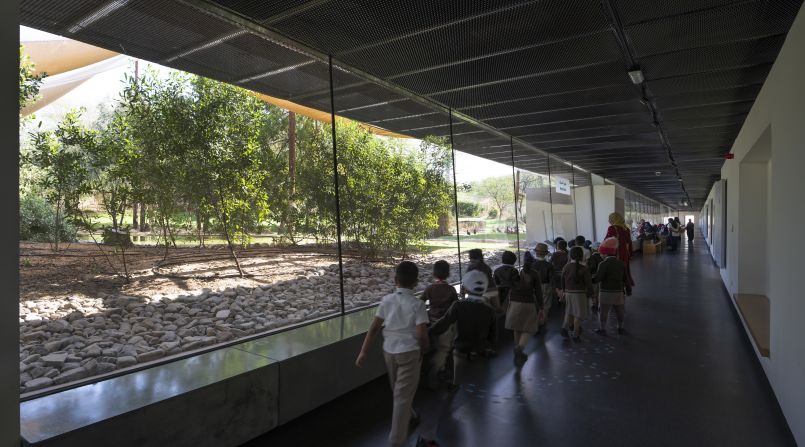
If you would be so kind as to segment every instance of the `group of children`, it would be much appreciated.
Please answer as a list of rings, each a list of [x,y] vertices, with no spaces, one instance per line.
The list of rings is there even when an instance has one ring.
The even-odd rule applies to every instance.
[[[402,446],[406,439],[410,420],[417,417],[411,406],[421,375],[423,354],[430,352],[425,370],[428,383],[433,386],[442,378],[452,377],[448,382],[448,390],[454,392],[459,389],[467,362],[477,354],[493,355],[497,340],[499,316],[505,313],[504,325],[514,336],[514,365],[519,368],[527,361],[526,346],[531,336],[542,331],[555,299],[565,304],[565,315],[560,331],[563,337],[580,343],[583,323],[591,311],[599,314],[599,328],[594,332],[606,336],[606,321],[613,308],[617,316],[619,335],[624,333],[625,295],[632,294],[624,263],[617,258],[618,239],[610,238],[595,246],[579,235],[569,249],[566,241],[557,239],[555,252],[551,255],[546,244],[537,244],[533,252],[524,253],[522,268],[516,269],[517,256],[508,250],[502,254],[502,265],[493,270],[485,263],[480,249],[469,250],[470,262],[462,278],[460,292],[447,282],[451,266],[444,260],[433,264],[433,281],[418,298],[413,291],[418,281],[418,268],[413,262],[403,261],[395,269],[396,290],[382,299],[356,361],[356,366],[361,367],[374,338],[382,331],[384,357],[393,394],[392,424],[389,439],[391,446]],[[416,446],[438,446],[435,440],[419,437]],[[452,371],[445,371],[452,350]]]

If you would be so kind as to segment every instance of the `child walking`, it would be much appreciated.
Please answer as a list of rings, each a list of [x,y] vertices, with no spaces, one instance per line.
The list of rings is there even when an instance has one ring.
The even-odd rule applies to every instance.
[[[458,295],[454,287],[446,282],[450,274],[450,266],[447,261],[439,260],[433,264],[433,274],[435,282],[427,287],[420,298],[430,304],[427,311],[430,324],[434,324],[445,315],[452,304],[457,301]],[[428,385],[432,387],[436,386],[439,373],[444,369],[447,357],[451,347],[453,336],[453,330],[452,326],[433,340],[433,351],[431,355],[428,376]]]
[[[590,249],[591,253],[590,257],[587,262],[587,265],[590,271],[591,276],[594,278],[600,264],[604,259],[599,250],[601,243],[597,243],[592,244]],[[593,290],[592,305],[591,309],[595,315],[599,312],[599,304],[598,300],[599,294],[600,284],[593,281]]]
[[[598,250],[607,257],[600,263],[594,277],[593,282],[600,284],[599,300],[601,308],[600,313],[600,328],[595,332],[601,335],[606,335],[606,325],[610,310],[614,308],[618,323],[618,334],[626,334],[623,325],[625,313],[625,302],[624,291],[626,296],[631,296],[632,288],[626,272],[625,264],[616,257],[618,249],[618,240],[614,238],[607,238]]]
[[[556,281],[556,276],[554,266],[548,259],[549,252],[547,244],[542,243],[538,243],[535,248],[536,257],[533,264],[532,269],[538,272],[542,291],[543,305],[543,312],[540,321],[540,326],[537,332],[539,333],[545,325],[551,309],[558,284]],[[528,252],[526,256],[531,255]]]
[[[485,263],[482,250],[477,248],[468,250],[469,262],[466,272],[475,271],[481,271],[487,278],[487,287],[482,297],[486,304],[492,308],[496,315],[502,310],[499,294],[493,277],[493,273],[491,267]],[[488,331],[487,346],[480,351],[484,356],[489,357],[496,355],[496,349],[498,342],[498,319],[494,318]],[[468,293],[462,286],[462,295]]]
[[[432,338],[445,332],[451,325],[455,324],[455,337],[453,341],[453,360],[454,366],[453,381],[449,389],[452,393],[459,388],[469,355],[473,352],[480,352],[486,345],[489,331],[495,318],[495,311],[483,300],[483,295],[487,288],[488,282],[487,276],[479,270],[473,270],[464,274],[462,281],[462,287],[467,293],[467,297],[454,303],[442,318],[429,328],[428,332]]]
[[[572,339],[576,342],[581,342],[580,336],[582,329],[582,321],[588,317],[588,297],[592,296],[593,291],[591,275],[588,268],[583,263],[584,254],[581,247],[573,247],[569,253],[570,261],[563,270],[561,280],[562,298],[566,303],[564,323],[560,333],[566,338],[569,336],[569,330],[572,326],[573,334]]]
[[[563,271],[569,260],[567,248],[568,246],[566,240],[559,240],[556,245],[556,251],[551,255],[550,260],[554,268],[555,275],[554,279],[557,286],[561,285],[561,276]]]
[[[502,264],[495,269],[493,273],[493,279],[498,291],[499,302],[501,308],[505,308],[511,287],[518,277],[518,273],[516,268],[514,265],[517,260],[517,256],[512,252],[507,250],[501,255]]]
[[[506,316],[505,328],[513,331],[515,345],[514,350],[514,363],[517,368],[522,367],[527,360],[527,355],[524,351],[530,337],[538,331],[540,322],[543,318],[543,304],[542,289],[538,271],[533,268],[535,260],[529,252],[518,278],[514,281],[509,294],[510,301]]]
[[[396,267],[395,274],[396,291],[383,297],[373,321],[367,333],[356,361],[358,367],[362,366],[373,341],[382,328],[384,357],[393,394],[392,423],[388,441],[392,447],[402,446],[407,439],[409,423],[412,413],[412,404],[419,380],[422,352],[428,349],[427,324],[429,320],[424,303],[415,296],[413,290],[418,281],[418,267],[410,261],[403,261]]]

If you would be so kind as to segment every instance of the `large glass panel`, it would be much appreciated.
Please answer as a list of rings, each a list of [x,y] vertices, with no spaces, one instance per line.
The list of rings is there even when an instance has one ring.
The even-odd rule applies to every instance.
[[[22,194],[23,211],[59,209],[61,231],[54,240],[49,234],[23,233],[21,283],[20,361],[27,359],[30,370],[20,376],[20,392],[38,391],[48,386],[126,370],[139,364],[193,353],[224,343],[341,312],[336,231],[336,209],[331,128],[326,118],[330,109],[329,89],[329,65],[245,32],[214,45],[203,45],[230,24],[209,23],[210,36],[195,35],[193,42],[175,43],[189,52],[175,58],[175,65],[213,76],[223,76],[202,62],[212,57],[243,69],[240,78],[210,79],[134,60],[129,67],[103,75],[107,82],[88,81],[84,88],[64,97],[65,102],[82,101],[86,112],[65,114],[65,103],[56,101],[38,115],[45,122],[24,152],[28,162],[21,165],[21,177],[30,180]],[[293,113],[276,105],[280,98],[319,110]],[[55,173],[52,168],[70,164],[71,172]],[[58,360],[46,362],[39,358],[55,352]],[[57,186],[46,180],[55,178],[69,179]],[[59,197],[69,192],[69,210]],[[81,95],[97,99],[92,104]]]
[[[550,173],[552,189],[551,199],[552,205],[552,212],[554,232],[554,238],[560,237],[568,241],[578,236],[574,197],[573,196],[573,188],[574,172],[571,165],[554,157],[550,157]]]
[[[592,180],[589,172],[574,166],[573,171],[573,195],[575,207],[577,235],[585,236],[585,240],[595,241],[593,198],[592,191]]]
[[[517,251],[518,245],[517,223],[515,219],[514,181],[511,163],[511,145],[509,139],[491,134],[478,127],[462,121],[454,120],[453,127],[453,142],[456,154],[455,168],[458,193],[460,244],[462,255],[462,266],[465,272],[468,259],[466,255],[469,249],[481,249],[484,255],[485,262],[493,269],[501,263],[500,255],[506,250]]]
[[[447,260],[453,267],[449,282],[458,282],[458,268],[452,154],[449,138],[449,115],[435,111],[384,87],[368,82],[361,77],[342,68],[335,62],[333,89],[336,123],[339,198],[342,235],[345,306],[347,310],[374,304],[394,289],[394,267],[403,259],[414,261],[420,268],[420,281],[415,290],[420,291],[432,282],[432,265],[437,260]]]
[[[523,250],[534,249],[537,243],[552,242],[554,238],[551,197],[553,193],[548,172],[548,156],[522,144],[514,143],[514,163],[516,170],[515,175],[518,187],[518,216],[519,216],[521,259]]]

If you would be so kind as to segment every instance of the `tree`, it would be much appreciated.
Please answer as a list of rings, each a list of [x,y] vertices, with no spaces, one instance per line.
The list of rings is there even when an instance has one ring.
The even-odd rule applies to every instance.
[[[85,154],[81,149],[92,137],[91,133],[82,127],[79,122],[80,111],[70,111],[55,131],[34,131],[31,135],[33,142],[32,150],[22,158],[23,164],[30,164],[42,170],[44,175],[38,178],[38,185],[44,193],[47,199],[55,208],[55,233],[53,239],[55,246],[55,251],[59,251],[59,243],[61,239],[59,232],[63,220],[78,221],[81,213],[79,206],[81,196],[91,191]]]
[[[46,73],[34,74],[35,70],[35,66],[28,56],[24,52],[23,46],[20,44],[19,51],[19,109],[21,113],[23,108],[37,100],[42,80],[46,77]]]
[[[378,255],[380,250],[406,252],[439,225],[439,216],[449,210],[451,194],[450,183],[447,178],[451,162],[449,153],[442,142],[435,140],[423,140],[418,151],[409,149],[397,143],[379,139],[357,124],[339,121],[337,136],[339,162],[338,167],[343,233],[346,239],[370,256]]]
[[[505,176],[500,177],[492,177],[484,179],[476,186],[479,193],[491,200],[497,211],[497,218],[502,219],[504,210],[509,204],[513,204],[514,198],[513,186],[511,177]]]
[[[261,132],[264,103],[242,89],[201,77],[194,77],[191,82],[193,99],[192,106],[193,123],[188,137],[192,139],[188,161],[192,161],[192,168],[187,171],[188,182],[199,187],[199,206],[213,210],[222,227],[232,257],[241,276],[243,272],[234,249],[235,239],[244,245],[256,223],[266,218],[269,210],[269,197],[263,185],[272,170],[260,152],[263,145]]]
[[[481,207],[478,203],[463,201],[458,201],[458,213],[459,217],[477,217],[481,212]]]

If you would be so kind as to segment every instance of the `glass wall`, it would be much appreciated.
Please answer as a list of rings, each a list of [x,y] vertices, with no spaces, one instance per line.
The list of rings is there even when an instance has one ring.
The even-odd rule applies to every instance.
[[[554,157],[550,157],[549,162],[552,191],[551,199],[552,203],[552,215],[554,231],[554,238],[562,238],[568,241],[578,236],[573,184],[574,174],[574,170],[570,164]]]
[[[501,255],[506,249],[517,253],[519,236],[516,215],[519,211],[515,205],[514,182],[511,160],[511,140],[489,133],[475,125],[454,119],[453,124],[453,143],[456,155],[455,172],[458,192],[459,222],[459,240],[461,249],[463,273],[467,270],[468,261],[467,252],[471,249],[481,249],[486,263],[493,269],[501,263]]]
[[[590,173],[574,165],[572,179],[573,195],[575,210],[577,235],[584,236],[585,240],[596,241],[594,225],[594,202],[592,181]]]
[[[21,359],[34,364],[53,349],[71,356],[69,368],[31,367],[20,376],[21,393],[41,391],[41,377],[58,378],[53,384],[67,383],[72,378],[124,372],[140,363],[180,358],[237,341],[374,305],[394,288],[394,266],[406,258],[421,267],[417,292],[431,283],[433,262],[446,259],[452,266],[448,282],[456,284],[467,267],[469,249],[481,249],[489,266],[496,268],[505,249],[520,253],[558,237],[603,240],[601,219],[618,206],[617,186],[602,179],[594,186],[589,172],[520,142],[489,131],[332,64],[280,47],[271,49],[272,61],[237,52],[236,62],[248,61],[255,73],[236,82],[242,88],[200,77],[172,77],[144,72],[129,80],[138,97],[125,96],[111,108],[131,126],[124,131],[137,143],[135,160],[118,172],[134,187],[123,216],[107,216],[109,201],[100,192],[82,197],[82,216],[71,216],[72,224],[88,218],[94,229],[70,239],[62,250],[53,250],[46,239],[21,241]],[[627,225],[673,212],[627,189],[624,204]],[[37,276],[37,268],[62,260],[63,281],[58,291],[41,285],[54,283],[49,276]],[[162,107],[177,118],[171,122],[157,122],[137,98],[152,100],[148,107]],[[71,335],[51,330],[63,319],[79,322]],[[200,139],[199,134],[224,135],[236,124],[238,138]],[[271,104],[277,98],[306,106],[290,111]],[[100,247],[111,266],[88,261]],[[138,225],[129,225],[133,206],[138,210]],[[208,107],[231,105],[230,115]],[[246,43],[234,38],[220,50]],[[98,242],[112,234],[125,234],[125,238]],[[103,306],[116,308],[113,318],[105,315]],[[69,373],[76,365],[87,369],[80,374]],[[252,91],[269,92],[272,96],[255,96]],[[88,289],[81,281],[94,281]]]
[[[516,142],[513,146],[513,155],[515,170],[515,177],[518,187],[518,213],[519,217],[521,258],[523,250],[535,248],[536,244],[554,241],[552,202],[553,189],[551,185],[548,157],[523,144]]]

